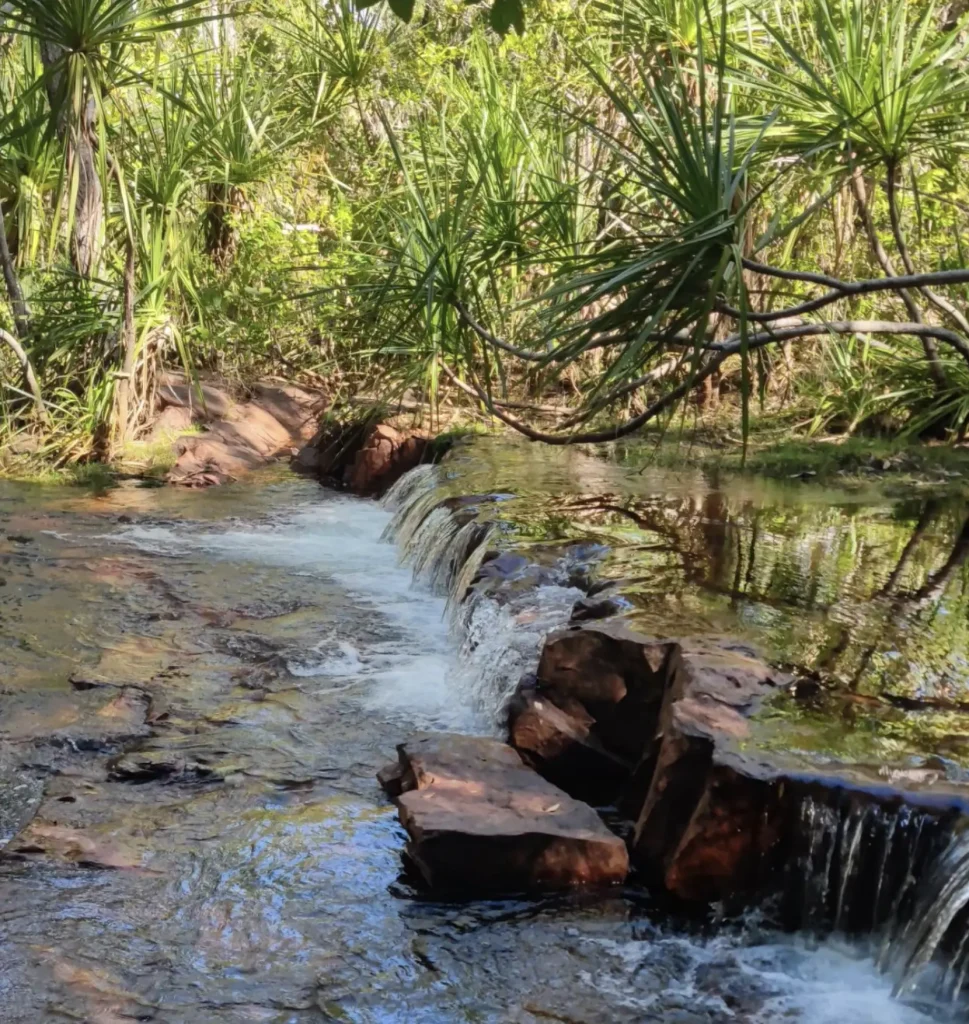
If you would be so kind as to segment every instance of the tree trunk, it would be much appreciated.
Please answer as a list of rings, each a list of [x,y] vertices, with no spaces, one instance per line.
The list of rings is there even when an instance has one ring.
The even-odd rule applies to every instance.
[[[43,398],[41,389],[29,357],[17,338],[0,328],[0,341],[10,349],[20,364],[23,374],[25,384],[32,398],[38,419],[45,425],[49,423],[49,418]]]
[[[890,277],[898,276],[893,262],[878,237],[876,229],[867,205],[867,191],[862,173],[859,169],[854,171],[850,180],[855,199],[856,210],[864,228],[873,254],[886,275]],[[929,371],[937,390],[945,389],[946,381],[937,345],[932,339],[923,336],[921,340]],[[908,291],[900,289],[898,294],[905,306],[912,321],[916,323],[923,323],[920,311]]]
[[[96,160],[96,108],[92,99],[88,98],[82,111],[72,110],[70,97],[64,95],[63,74],[58,68],[65,52],[59,45],[43,42],[39,45],[41,58],[48,75],[46,85],[51,112],[57,123],[57,133],[65,147],[69,183],[76,184],[76,197],[71,219],[71,258],[74,268],[81,276],[89,277],[97,271],[104,229],[104,206],[103,191]]]
[[[7,291],[10,300],[16,332],[20,339],[25,339],[29,331],[30,322],[30,316],[14,263],[8,246],[4,213],[2,203],[0,203],[0,261]]]
[[[128,238],[126,248],[126,257],[123,284],[123,306],[121,336],[124,348],[124,355],[121,375],[118,381],[115,398],[115,420],[113,434],[115,444],[122,445],[131,437],[133,428],[131,408],[134,391],[134,381],[137,356],[137,333],[135,321],[135,248],[133,240]]]

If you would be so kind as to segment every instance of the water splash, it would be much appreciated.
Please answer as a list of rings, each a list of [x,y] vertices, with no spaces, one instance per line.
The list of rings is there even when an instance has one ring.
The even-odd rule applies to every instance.
[[[921,885],[915,912],[901,933],[898,945],[899,951],[895,959],[897,983],[896,995],[912,990],[918,985],[920,973],[940,955],[947,960],[946,978],[947,996],[953,1000],[959,997],[967,969],[966,952],[969,933],[969,829],[954,835],[941,856],[936,859]]]
[[[893,978],[895,996],[918,996],[955,1002],[961,994],[969,968],[969,827],[964,825],[953,835],[951,817],[910,807],[860,802],[836,791],[822,796],[810,795],[802,798],[798,821],[802,853],[792,863],[792,881],[788,891],[796,904],[792,923],[816,933],[836,932],[874,935],[880,944],[876,966]]]

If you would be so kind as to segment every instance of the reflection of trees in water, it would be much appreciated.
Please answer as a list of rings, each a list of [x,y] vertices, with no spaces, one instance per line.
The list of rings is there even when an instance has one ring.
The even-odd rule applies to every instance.
[[[652,596],[731,613],[739,630],[764,642],[772,655],[817,670],[864,692],[935,693],[944,696],[969,686],[969,517],[964,503],[932,500],[891,509],[856,505],[761,505],[711,489],[692,494],[634,500],[606,495],[582,495],[555,502],[556,531],[560,537],[580,530],[615,547],[609,571],[635,579],[646,605]],[[551,512],[534,509],[533,535],[538,535]]]

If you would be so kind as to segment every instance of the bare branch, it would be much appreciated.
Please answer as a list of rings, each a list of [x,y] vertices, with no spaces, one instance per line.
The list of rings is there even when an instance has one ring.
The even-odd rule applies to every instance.
[[[457,297],[452,297],[451,301],[459,316],[472,330],[476,334],[490,345],[524,360],[534,362],[546,362],[546,356],[516,347],[496,337],[473,318],[465,305]]]
[[[884,291],[895,291],[920,288],[933,285],[944,286],[969,283],[969,269],[957,269],[863,280],[855,282],[839,280],[825,275],[794,271],[785,271],[749,260],[743,260],[744,267],[753,272],[782,279],[822,284],[833,289],[824,295],[784,309],[767,312],[748,311],[746,315],[748,320],[756,322],[769,322],[803,315],[825,307],[843,299]],[[718,304],[717,310],[739,320],[742,316],[741,311],[726,304]]]

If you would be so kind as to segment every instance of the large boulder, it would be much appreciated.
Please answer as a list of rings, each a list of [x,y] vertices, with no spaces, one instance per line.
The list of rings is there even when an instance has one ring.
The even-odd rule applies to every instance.
[[[628,855],[624,842],[606,828],[592,807],[575,800],[526,766],[511,747],[492,739],[446,734],[422,734],[398,747],[399,766],[381,773],[381,781],[397,801],[401,822],[408,834],[407,854],[428,884],[436,889],[477,893],[505,893],[620,884],[628,873]]]
[[[169,474],[169,482],[192,487],[205,487],[235,480],[308,440],[315,432],[326,404],[321,394],[291,385],[263,382],[255,384],[248,395],[237,397],[222,383],[212,380],[194,383],[177,374],[168,374],[159,389],[159,413],[153,436],[169,432],[173,425],[194,423],[204,428],[202,433],[182,436],[175,440],[176,462]]]
[[[614,799],[634,824],[632,855],[647,877],[683,899],[702,901],[731,898],[758,884],[760,864],[772,853],[780,835],[778,791],[771,773],[737,753],[749,733],[749,718],[787,679],[742,645],[722,639],[654,640],[615,622],[593,622],[557,631],[547,638],[540,661],[535,692],[521,689],[511,707],[510,741],[542,774],[571,792],[600,803]]]
[[[671,661],[678,653],[677,645],[664,641],[654,641],[617,623],[607,622],[588,626],[573,626],[551,634],[544,645],[537,673],[540,687],[555,697],[566,697],[580,701],[594,719],[593,733],[606,749],[632,763],[640,761],[652,740],[672,670]]]

